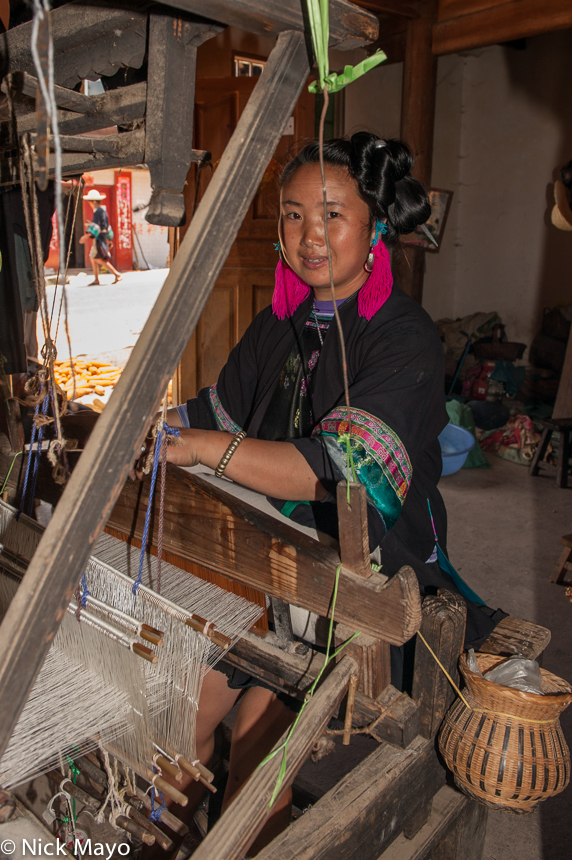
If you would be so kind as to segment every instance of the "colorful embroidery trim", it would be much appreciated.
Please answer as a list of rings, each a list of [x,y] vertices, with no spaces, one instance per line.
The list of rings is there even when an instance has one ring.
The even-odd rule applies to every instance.
[[[210,404],[219,430],[235,434],[241,431],[241,427],[233,421],[233,420],[223,407],[217,392],[217,387],[214,383],[209,389]]]
[[[360,441],[366,451],[379,466],[401,502],[403,504],[411,482],[412,468],[408,454],[397,434],[382,421],[362,410],[351,409],[352,420],[351,433],[352,442]],[[314,430],[313,436],[320,434],[338,434],[348,432],[349,427],[345,408],[339,407],[328,414]]]

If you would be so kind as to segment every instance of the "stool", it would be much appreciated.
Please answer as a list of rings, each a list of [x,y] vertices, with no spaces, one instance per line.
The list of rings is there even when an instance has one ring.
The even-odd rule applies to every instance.
[[[564,577],[567,570],[572,570],[572,563],[569,558],[572,554],[572,534],[561,537],[560,542],[565,548],[561,554],[559,559],[551,574],[549,581],[561,584],[571,585],[572,583],[564,580]]]
[[[539,421],[543,426],[542,434],[529,468],[529,475],[534,476],[538,475],[541,467],[549,472],[556,471],[556,485],[561,488],[568,488],[569,461],[571,450],[570,438],[572,430],[572,418],[568,419],[547,420]],[[560,431],[560,441],[556,468],[542,462],[554,430]]]

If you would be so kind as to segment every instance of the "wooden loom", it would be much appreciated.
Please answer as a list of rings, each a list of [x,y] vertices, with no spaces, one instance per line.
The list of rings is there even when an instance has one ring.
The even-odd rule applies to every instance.
[[[176,138],[192,134],[193,65],[198,43],[226,23],[278,36],[275,47],[185,237],[160,296],[116,390],[75,469],[0,630],[0,751],[1,755],[87,559],[104,525],[132,541],[141,536],[141,517],[147,486],[125,485],[125,479],[167,383],[187,343],[310,70],[300,0],[270,2],[177,0],[176,7],[210,15],[212,22],[177,13],[69,5],[53,13],[56,52],[56,76],[64,142],[64,173],[147,160],[156,192],[152,212],[155,223],[174,224],[180,216],[180,196],[190,159],[178,158]],[[288,784],[342,700],[352,675],[359,677],[351,726],[376,725],[371,733],[384,744],[338,786],[335,798],[324,798],[262,853],[263,858],[356,856],[376,860],[402,832],[409,837],[422,832],[435,796],[441,822],[428,850],[437,845],[441,860],[455,857],[476,858],[486,811],[463,798],[444,794],[445,774],[436,757],[432,739],[453,694],[425,651],[417,655],[412,698],[398,692],[389,685],[388,644],[407,641],[419,627],[453,675],[463,638],[463,608],[451,594],[425,600],[422,614],[414,572],[404,568],[392,581],[370,569],[364,544],[365,524],[359,488],[354,488],[351,512],[340,504],[342,563],[337,611],[338,637],[344,640],[357,628],[363,635],[330,673],[302,718],[288,755]],[[205,568],[281,600],[327,615],[340,555],[197,478],[170,467],[164,545],[173,558]],[[324,659],[313,650],[303,653],[280,632],[263,639],[248,634],[229,658],[238,666],[281,689],[302,697]],[[278,764],[276,759],[253,776],[238,799],[195,855],[198,859],[241,857],[264,822]],[[86,100],[69,90],[89,40],[94,71],[142,62],[149,23],[149,81]],[[349,48],[375,39],[377,20],[344,0],[331,0],[332,42]],[[30,27],[26,25],[8,33],[9,69],[22,74],[17,133],[36,127],[26,93],[34,88],[27,46]],[[108,124],[142,123],[145,127],[133,127],[106,146],[96,139],[73,137]],[[182,67],[189,73],[186,111],[170,82]],[[511,649],[516,627],[507,624],[489,647]],[[3,183],[14,181],[14,163],[8,149],[1,163]],[[532,636],[527,654],[539,653],[547,639]],[[120,29],[121,37],[110,58],[110,36]],[[184,23],[185,39],[177,39],[173,21]],[[2,472],[6,475],[11,456],[2,457]]]

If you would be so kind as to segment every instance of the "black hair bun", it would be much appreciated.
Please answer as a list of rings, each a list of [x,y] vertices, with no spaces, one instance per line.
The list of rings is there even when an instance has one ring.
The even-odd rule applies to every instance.
[[[364,197],[377,218],[387,219],[388,232],[384,240],[389,243],[394,242],[399,234],[410,233],[419,225],[425,223],[430,216],[431,210],[427,191],[420,181],[413,177],[410,172],[413,162],[413,157],[407,145],[398,139],[380,140],[373,134],[366,132],[360,132],[353,135],[350,142],[351,150],[350,156],[352,172]]]

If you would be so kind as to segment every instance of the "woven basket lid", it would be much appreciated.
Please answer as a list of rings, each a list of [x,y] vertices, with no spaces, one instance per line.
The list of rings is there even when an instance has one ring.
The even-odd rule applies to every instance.
[[[468,668],[465,655],[461,655],[459,665],[470,693],[485,708],[518,718],[536,720],[556,720],[572,701],[572,687],[564,680],[543,669],[541,671],[543,682],[544,695],[533,694],[495,683],[479,676]],[[480,670],[484,673],[489,669],[505,660],[493,655],[477,655]]]

